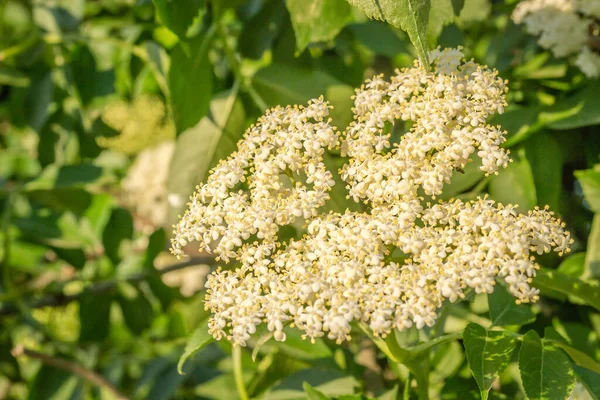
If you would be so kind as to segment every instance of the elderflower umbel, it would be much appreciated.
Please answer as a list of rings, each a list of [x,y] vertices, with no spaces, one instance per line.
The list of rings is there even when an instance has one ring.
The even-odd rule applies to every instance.
[[[434,325],[443,302],[462,300],[467,289],[490,294],[498,280],[503,281],[519,303],[537,301],[539,291],[530,285],[538,267],[532,255],[567,251],[571,240],[562,223],[544,208],[520,215],[512,205],[503,206],[485,198],[469,202],[455,200],[425,205],[417,190],[433,196],[439,194],[455,168],[462,168],[475,151],[483,161],[481,169],[489,175],[508,165],[508,152],[501,148],[505,132],[486,123],[488,117],[504,110],[506,85],[494,71],[464,60],[459,48],[432,51],[433,70],[429,72],[419,64],[399,71],[389,82],[377,76],[357,90],[354,109],[355,119],[342,136],[341,150],[350,159],[341,171],[352,199],[369,204],[368,212],[319,213],[333,181],[323,162],[324,149],[338,147],[338,135],[327,119],[328,105],[320,99],[311,101],[306,108],[275,108],[250,129],[231,158],[220,163],[193,197],[172,238],[174,254],[182,255],[182,246],[196,239],[203,250],[213,251],[224,259],[235,256],[241,266],[226,271],[220,268],[208,277],[205,307],[212,313],[208,331],[217,339],[225,338],[244,347],[263,322],[277,341],[286,340],[285,326],[295,327],[312,340],[323,336],[338,342],[349,340],[353,323],[365,324],[374,335],[384,337],[394,330]],[[306,221],[306,234],[287,243],[277,243],[277,228],[301,216]],[[414,123],[398,145],[391,146],[386,128],[400,120]],[[285,184],[280,176],[305,176],[306,183]]]
[[[600,0],[526,0],[519,3],[512,14],[513,21],[518,24],[523,23],[529,33],[538,36],[538,44],[552,52],[555,57],[564,57],[579,53],[575,63],[585,75],[592,79],[600,76],[600,56],[589,46],[590,30],[596,19],[600,18]]]

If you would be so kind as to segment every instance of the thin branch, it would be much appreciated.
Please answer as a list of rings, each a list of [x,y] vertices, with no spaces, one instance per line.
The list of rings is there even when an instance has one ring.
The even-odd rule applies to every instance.
[[[119,400],[129,400],[129,398],[122,393],[109,381],[102,376],[71,361],[66,359],[58,358],[32,350],[26,348],[22,345],[18,345],[12,350],[11,354],[16,358],[21,356],[25,356],[39,360],[43,363],[72,373],[87,381],[98,388],[103,388],[109,391]]]
[[[134,283],[143,281],[157,274],[161,276],[167,273],[187,268],[195,265],[204,264],[213,264],[215,261],[213,257],[207,256],[201,256],[199,257],[193,257],[186,261],[176,264],[167,267],[159,270],[148,270],[135,274],[123,279],[102,281],[92,285],[85,293],[92,293],[96,294],[109,292],[115,289],[121,282]],[[40,299],[29,306],[31,308],[55,307],[65,305],[74,301],[78,301],[84,292],[70,295],[62,293],[56,293]],[[8,316],[18,313],[18,308],[11,304],[0,308],[0,317]]]

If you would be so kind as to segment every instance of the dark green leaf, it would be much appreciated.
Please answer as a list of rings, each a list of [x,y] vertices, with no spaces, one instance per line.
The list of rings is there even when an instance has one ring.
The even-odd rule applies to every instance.
[[[519,367],[524,388],[528,398],[532,400],[537,399],[558,399],[562,400],[568,398],[574,386],[574,375],[569,358],[555,344],[543,342],[535,331],[530,330],[523,338],[519,355]]]
[[[351,8],[346,0],[316,0],[308,2],[304,0],[286,0],[286,4],[290,15],[292,24],[295,32],[297,49],[300,53],[306,48],[308,44],[315,42],[324,42],[331,41],[352,18]]]
[[[73,59],[70,66],[74,83],[77,88],[77,92],[84,105],[90,104],[95,98],[106,96],[114,92],[115,78],[114,70],[101,70],[97,64],[93,54],[87,46],[80,46],[73,52]]]
[[[111,215],[103,233],[103,244],[106,254],[115,265],[120,263],[129,247],[132,239],[134,230],[133,219],[129,211],[123,208],[113,208]]]
[[[70,400],[81,399],[81,390],[82,383],[72,374],[61,369],[45,365],[42,366],[35,376],[29,388],[29,393],[28,400],[35,400],[39,399],[50,400]]]
[[[515,297],[510,294],[502,285],[496,285],[493,293],[488,294],[488,299],[490,319],[495,326],[518,325],[523,325],[531,322],[535,320],[535,316],[528,305],[517,305]]]
[[[532,172],[537,199],[537,204],[541,207],[549,205],[552,210],[559,210],[559,204],[560,196],[562,189],[562,168],[563,164],[561,148],[557,142],[549,133],[545,132],[532,137],[526,143],[526,155]]]
[[[91,341],[102,342],[108,337],[110,325],[110,310],[113,299],[113,294],[106,294],[94,293],[90,291],[85,291],[80,298],[79,307],[79,315],[81,326],[79,341],[84,342]]]
[[[45,124],[49,116],[50,105],[52,101],[54,93],[54,84],[52,80],[52,76],[50,70],[42,75],[34,77],[27,91],[27,96],[23,110],[26,120],[33,129],[39,132]]]
[[[575,348],[581,343],[568,343],[556,330],[551,327],[546,327],[545,330],[544,341],[555,345],[563,350],[572,360],[575,364],[594,372],[600,374],[600,364],[597,362],[585,352]],[[587,353],[592,354],[595,348],[587,349],[583,346]]]
[[[151,303],[141,291],[130,287],[131,290],[122,291],[121,295],[118,297],[118,301],[121,308],[126,325],[134,335],[139,335],[151,326],[154,313]]]
[[[400,28],[407,32],[412,42],[416,49],[422,63],[428,67],[429,65],[427,40],[426,36],[430,7],[430,0],[382,0],[375,2],[371,0],[348,0],[350,4],[362,10],[368,17],[379,20],[385,21],[398,28]]]
[[[464,6],[465,2],[465,0],[451,0],[452,5],[454,13],[457,16],[459,16]]]
[[[183,373],[182,369],[186,361],[209,344],[214,341],[213,336],[208,333],[208,320],[205,320],[194,332],[188,342],[186,346],[183,354],[180,358],[177,367],[177,371],[181,374]]]
[[[285,25],[288,14],[284,2],[277,0],[266,0],[263,4],[261,9],[250,19],[245,23],[239,39],[238,48],[240,53],[245,57],[253,59],[260,59],[265,51],[271,49],[276,39],[281,33]]]
[[[207,113],[212,92],[212,66],[208,58],[208,52],[212,38],[206,35],[200,35],[189,43],[190,55],[186,54],[181,44],[172,51],[168,79],[173,116],[178,134],[197,124]]]
[[[205,10],[205,0],[153,0],[159,18],[162,23],[183,40],[193,34],[193,26],[204,16]]]
[[[237,143],[243,136],[245,121],[245,113],[236,91],[220,93],[211,101],[209,116],[205,117],[195,126],[182,133],[178,139],[170,167],[167,185],[169,196],[179,200],[170,206],[168,220],[170,224],[175,223],[178,215],[184,210],[186,201],[197,185],[204,181],[209,170],[221,159],[225,158],[236,149]]]
[[[489,331],[482,327],[471,322],[465,329],[463,335],[463,340],[469,365],[480,389],[482,399],[487,399],[489,390],[493,383],[510,362],[517,343],[516,339],[509,334],[501,331]]]
[[[67,165],[60,165],[54,164],[46,167],[40,176],[34,180],[29,182],[25,186],[26,190],[58,189],[63,188],[81,187],[95,182],[101,177],[102,173],[101,168],[91,164]]]
[[[369,21],[364,23],[350,25],[348,28],[354,35],[359,42],[373,52],[379,54],[394,58],[399,55],[408,53],[408,44],[402,39],[397,31],[387,24],[377,21]]]

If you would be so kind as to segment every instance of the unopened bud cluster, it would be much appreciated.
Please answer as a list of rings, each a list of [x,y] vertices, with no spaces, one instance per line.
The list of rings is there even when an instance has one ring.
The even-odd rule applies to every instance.
[[[298,327],[310,339],[325,337],[341,342],[350,339],[351,326],[357,322],[367,325],[375,335],[384,337],[395,329],[432,326],[444,301],[456,302],[470,289],[478,293],[492,293],[497,280],[503,281],[519,303],[537,301],[539,291],[530,285],[538,267],[532,255],[553,251],[566,252],[571,240],[562,223],[546,210],[535,209],[527,214],[518,214],[513,205],[503,206],[486,198],[468,202],[454,200],[430,204],[421,195],[438,196],[456,168],[463,168],[475,152],[482,161],[481,169],[490,175],[509,164],[508,152],[501,147],[506,132],[485,122],[505,107],[506,83],[488,68],[466,61],[458,49],[433,50],[431,72],[416,62],[414,67],[398,71],[389,82],[377,76],[356,91],[354,111],[355,119],[341,135],[331,124],[328,104],[321,99],[311,101],[306,107],[272,109],[247,131],[236,152],[213,168],[206,184],[199,187],[174,232],[172,252],[183,256],[183,246],[195,241],[225,261],[236,258],[239,268],[219,269],[208,277],[206,307],[212,314],[208,331],[217,339],[225,338],[243,346],[264,322],[277,340],[285,340],[284,326]],[[327,169],[326,150],[339,150],[349,160],[339,172],[347,185],[350,200],[366,203],[368,211],[340,213],[321,211],[335,182],[333,173]],[[304,223],[306,234],[285,244],[277,238],[281,226]],[[410,121],[410,128],[396,145],[391,143],[389,127]]]
[[[600,0],[526,0],[520,2],[515,9],[512,16],[513,21],[518,24],[523,23],[529,33],[538,36],[538,44],[552,52],[555,57],[564,57],[577,54],[575,63],[585,75],[591,78],[600,78],[600,58],[599,49],[591,46],[594,41],[600,42],[597,22],[600,18]]]

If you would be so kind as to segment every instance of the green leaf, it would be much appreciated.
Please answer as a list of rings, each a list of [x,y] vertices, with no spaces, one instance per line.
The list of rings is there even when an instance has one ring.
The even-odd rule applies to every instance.
[[[558,266],[557,272],[567,275],[575,277],[580,277],[584,274],[585,268],[585,263],[586,253],[581,252],[574,254],[570,255]]]
[[[354,377],[346,375],[342,372],[337,370],[312,368],[302,370],[285,378],[276,385],[261,398],[264,400],[287,400],[306,399],[306,394],[303,387],[304,383],[307,383],[326,396],[333,397],[354,394],[354,389],[358,383]]]
[[[183,374],[182,369],[186,361],[209,344],[214,341],[213,336],[208,333],[208,318],[195,330],[191,337],[188,341],[183,354],[180,358],[177,366],[177,370],[179,374]]]
[[[570,343],[565,340],[553,327],[546,327],[543,341],[552,343],[561,348],[566,353],[567,353],[574,363],[593,372],[600,374],[600,364],[582,350],[574,348],[571,344],[573,344],[573,339],[570,337]],[[586,349],[584,345],[583,350],[587,350],[588,353],[592,353],[596,348]]]
[[[548,111],[543,113],[540,118],[544,119],[548,118],[552,119],[558,116],[561,118],[549,123],[549,127],[553,129],[569,129],[578,128],[586,126],[596,125],[600,123],[600,113],[597,112],[600,107],[600,96],[597,95],[600,90],[600,82],[593,82],[565,101],[559,102]]]
[[[359,24],[351,24],[348,28],[354,35],[358,42],[376,54],[381,54],[394,59],[398,54],[408,53],[408,44],[401,38],[401,34],[389,25],[378,21],[369,21]]]
[[[548,132],[531,137],[525,144],[525,152],[532,172],[537,199],[537,204],[541,207],[548,205],[554,210],[559,210],[559,202],[562,189],[562,168],[563,164],[561,148],[557,142]]]
[[[452,0],[430,0],[431,4],[427,26],[427,40],[430,45],[435,44],[443,29],[443,27],[451,23],[455,20],[455,14],[454,5]]]
[[[69,372],[43,364],[31,382],[29,389],[29,395],[28,399],[33,400],[37,399],[54,400],[71,400],[81,398],[81,394],[82,384],[78,378]]]
[[[189,45],[190,51],[188,55],[180,44],[172,51],[168,77],[168,82],[173,115],[178,134],[197,124],[207,113],[212,92],[213,81],[212,74],[212,66],[208,58],[208,53],[212,36],[209,34],[197,36]]]
[[[52,164],[47,166],[39,176],[34,180],[27,183],[24,187],[25,190],[42,190],[67,188],[82,187],[95,182],[101,177],[102,173],[101,168],[91,164],[65,165]]]
[[[349,3],[360,9],[370,18],[385,21],[394,26],[402,29],[407,32],[411,41],[415,47],[422,63],[429,69],[427,38],[426,39],[427,25],[430,9],[430,0],[381,0],[377,1],[369,0],[348,0]]]
[[[263,2],[262,8],[245,23],[239,38],[238,46],[238,50],[244,57],[252,59],[260,59],[264,52],[272,48],[276,40],[279,36],[286,25],[287,13],[285,5],[283,1],[273,0],[268,0]]]
[[[315,0],[311,1],[299,0],[286,0],[287,7],[295,33],[298,52],[302,52],[310,43],[317,42],[325,42],[333,40],[345,25],[352,19],[351,8],[346,0]]]
[[[151,326],[154,314],[153,308],[150,302],[142,292],[136,288],[130,287],[131,290],[121,291],[122,293],[118,298],[118,302],[121,308],[125,322],[125,323],[134,335],[139,335]]]
[[[508,107],[503,114],[497,114],[491,119],[490,123],[494,125],[500,125],[508,132],[507,139],[504,145],[507,147],[511,147],[523,141],[542,129],[544,125],[538,121],[538,117],[541,108],[532,106],[528,107]]]
[[[459,16],[465,4],[465,0],[451,0],[452,5],[454,13],[457,16]]]
[[[488,299],[490,319],[493,326],[519,325],[523,325],[531,322],[535,320],[535,316],[528,305],[517,305],[515,297],[510,294],[502,285],[496,285],[493,293],[488,294]]]
[[[600,312],[600,287],[591,284],[570,276],[562,274],[558,272],[543,268],[538,271],[532,286],[539,288],[543,294],[545,290],[559,292],[576,298],[588,305],[593,307]]]
[[[114,265],[118,265],[125,256],[126,252],[130,249],[134,231],[133,219],[130,213],[126,209],[118,207],[113,209],[108,222],[105,228],[102,236],[104,249],[106,254]]]
[[[519,206],[518,211],[525,212],[534,207],[537,203],[536,191],[530,164],[524,156],[524,152],[519,150],[519,156],[513,158],[513,160],[504,171],[500,171],[500,174],[491,178],[489,188],[490,197],[499,202],[506,204],[515,204]]]
[[[590,233],[588,238],[586,255],[585,260],[585,270],[583,278],[600,278],[600,213],[594,214],[594,216]]]
[[[0,85],[6,85],[18,87],[24,87],[28,86],[30,82],[30,78],[24,73],[18,70],[12,68],[6,65],[0,65]]]
[[[245,112],[241,102],[237,99],[237,90],[217,94],[211,102],[209,115],[205,117],[195,126],[182,133],[178,138],[170,166],[167,187],[170,199],[177,200],[170,203],[168,223],[172,224],[176,222],[178,216],[185,208],[185,204],[188,198],[192,194],[194,187],[204,181],[208,172],[221,159],[225,158],[235,150],[238,142],[243,136],[245,124]]]
[[[584,193],[585,199],[590,208],[595,212],[600,213],[600,169],[596,168],[592,168],[594,169],[581,170],[573,172],[581,185]]]
[[[593,372],[577,365],[573,367],[577,380],[583,384],[583,385],[594,400],[600,400],[600,374]]]
[[[273,64],[255,73],[253,80],[253,86],[268,106],[305,104],[308,100],[324,95],[325,99],[331,102],[334,108],[331,112],[332,121],[341,129],[345,128],[346,124],[352,120],[351,108],[354,91],[350,86],[343,84],[328,74],[314,70],[297,68],[281,64]]]
[[[568,398],[574,386],[574,375],[569,358],[553,343],[542,342],[539,336],[535,331],[530,330],[523,338],[519,355],[519,367],[521,374],[522,383],[528,398],[532,400],[539,399],[558,399],[562,400]]]
[[[197,22],[201,20],[205,12],[205,0],[153,0],[158,17],[162,23],[180,38],[184,39],[194,34],[193,29]]]
[[[463,335],[463,341],[465,348],[467,357],[471,371],[476,380],[481,392],[481,396],[484,400],[488,398],[488,393],[493,383],[510,362],[517,343],[516,339],[511,336],[507,333],[500,331],[489,331],[482,327],[471,322],[465,329]]]
[[[303,384],[303,388],[306,393],[308,400],[329,400],[329,397],[328,397],[322,393],[311,386],[308,382],[304,382]]]
[[[110,310],[113,300],[113,296],[111,293],[107,294],[100,294],[87,291],[81,295],[79,303],[79,316],[81,327],[79,341],[82,342],[92,341],[101,342],[105,340],[108,336],[111,324],[109,319],[110,315]]]

